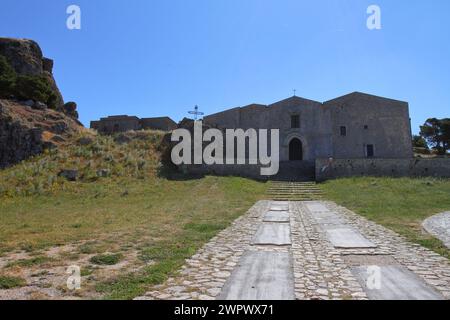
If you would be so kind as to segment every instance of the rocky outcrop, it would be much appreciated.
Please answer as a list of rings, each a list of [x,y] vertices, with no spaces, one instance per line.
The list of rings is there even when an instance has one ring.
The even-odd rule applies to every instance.
[[[37,109],[21,102],[0,99],[0,168],[4,168],[17,163],[30,157],[41,153],[47,148],[54,148],[61,144],[65,143],[78,133],[84,129],[78,121],[58,111],[49,109]]]
[[[76,111],[76,103],[71,103],[65,104],[61,93],[59,90],[53,75],[53,60],[47,58],[43,56],[42,51],[38,44],[34,41],[26,39],[0,38],[0,55],[3,55],[18,75],[35,76],[41,76],[45,78],[56,96],[56,109],[64,113],[73,118],[78,119],[78,114]]]
[[[44,57],[41,49],[37,43],[31,40],[23,39],[0,38],[0,55],[3,66],[10,70],[8,79],[14,85],[6,86],[2,96],[9,100],[0,99],[0,168],[4,168],[41,153],[47,148],[54,148],[67,142],[74,135],[84,129],[78,118],[77,105],[73,102],[65,103],[53,76],[53,60]],[[34,94],[33,82],[37,79],[45,85],[45,96],[41,94]],[[42,101],[37,101],[49,96],[53,98]]]

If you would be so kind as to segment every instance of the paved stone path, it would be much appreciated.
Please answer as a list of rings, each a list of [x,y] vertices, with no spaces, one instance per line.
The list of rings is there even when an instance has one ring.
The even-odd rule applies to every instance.
[[[450,299],[450,265],[449,260],[421,246],[407,242],[404,238],[389,230],[331,202],[319,201],[294,202],[272,201],[259,201],[243,216],[239,218],[228,228],[220,233],[188,260],[177,276],[154,288],[138,299],[243,299],[363,299]]]

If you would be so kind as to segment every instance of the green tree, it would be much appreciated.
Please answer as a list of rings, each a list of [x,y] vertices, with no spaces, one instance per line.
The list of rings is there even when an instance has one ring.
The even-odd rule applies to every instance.
[[[16,74],[14,70],[10,65],[7,60],[3,55],[0,55],[0,97],[3,98],[8,98],[13,92],[13,88],[16,77]]]
[[[422,136],[418,135],[413,135],[413,146],[417,148],[422,148],[429,149],[428,145],[426,141]]]
[[[445,154],[450,148],[450,118],[441,119],[431,118],[426,121],[424,125],[420,127],[420,134],[427,142],[434,149],[441,155]]]

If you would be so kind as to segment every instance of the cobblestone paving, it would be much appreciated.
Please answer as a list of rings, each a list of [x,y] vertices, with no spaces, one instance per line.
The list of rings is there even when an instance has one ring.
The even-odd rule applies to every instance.
[[[443,257],[418,245],[410,243],[395,233],[352,212],[331,202],[289,202],[289,207],[292,245],[284,246],[263,245],[259,246],[252,245],[252,240],[258,228],[263,222],[263,218],[273,202],[269,201],[259,201],[243,216],[238,219],[228,228],[220,233],[189,259],[177,275],[162,285],[156,286],[142,297],[136,298],[140,300],[155,299],[197,299],[201,300],[216,299],[220,294],[224,285],[237,265],[243,253],[250,250],[281,251],[291,253],[296,299],[354,299],[363,300],[367,299],[365,292],[350,270],[353,257],[374,258],[378,261],[389,258],[409,269],[442,294],[445,298],[450,299],[450,262]],[[357,230],[366,238],[376,244],[377,248],[355,249],[335,249],[327,238],[326,233],[308,209],[307,203],[320,203],[339,215],[346,224]]]

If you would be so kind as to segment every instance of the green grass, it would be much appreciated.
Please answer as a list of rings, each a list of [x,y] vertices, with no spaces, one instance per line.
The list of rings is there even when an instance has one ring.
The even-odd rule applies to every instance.
[[[20,248],[33,255],[50,247],[77,243],[76,251],[59,256],[55,263],[72,263],[70,260],[86,254],[97,254],[90,263],[107,265],[138,255],[136,261],[129,261],[141,267],[139,272],[118,275],[107,281],[93,283],[97,291],[102,292],[106,298],[121,299],[130,299],[144,293],[151,285],[160,283],[179,269],[183,262],[220,231],[245,212],[258,200],[263,198],[267,187],[265,183],[237,177],[215,177],[209,176],[199,179],[191,179],[169,180],[159,175],[160,169],[162,132],[145,132],[127,133],[132,138],[130,143],[116,144],[113,137],[94,136],[92,145],[81,146],[74,142],[56,152],[52,151],[0,172],[0,254],[6,255]],[[49,261],[39,254],[33,258],[12,262],[11,267],[30,268]],[[80,173],[78,181],[70,183],[57,175],[61,169],[76,169]],[[98,177],[95,172],[102,169],[108,170],[109,174],[104,177]],[[114,252],[121,256],[102,256],[103,252]]]
[[[130,299],[145,292],[151,284],[160,283],[181,266],[185,259],[189,257],[206,242],[231,223],[235,219],[246,212],[256,201],[263,198],[267,187],[265,183],[237,177],[215,177],[209,176],[201,179],[172,181],[161,178],[134,179],[130,178],[116,179],[106,179],[97,183],[75,182],[77,187],[56,192],[52,195],[4,197],[0,203],[0,251],[5,254],[16,248],[26,248],[28,252],[45,249],[49,247],[84,241],[77,249],[80,254],[99,254],[103,252],[120,252],[125,254],[127,250],[137,250],[139,262],[150,264],[137,273],[120,275],[111,281],[96,283],[96,288],[108,298],[119,299]],[[24,267],[28,267],[44,261],[26,259],[15,264]],[[128,195],[122,195],[126,189]]]
[[[422,231],[421,224],[424,219],[438,213],[450,210],[450,179],[418,178],[386,178],[364,177],[356,177],[333,180],[320,184],[325,193],[327,198],[397,232],[413,242],[418,243],[450,259],[450,251],[438,240]]]
[[[0,276],[0,289],[10,289],[14,288],[21,287],[25,286],[26,283],[24,279],[16,277],[4,276]]]
[[[185,259],[191,256],[206,242],[231,223],[236,218],[245,212],[256,201],[262,197],[266,189],[266,184],[245,179],[230,177],[208,177],[192,183],[194,198],[189,190],[186,196],[189,201],[182,205],[187,215],[177,215],[178,219],[163,227],[171,227],[160,231],[161,236],[139,246],[139,259],[144,262],[151,262],[151,265],[146,267],[139,273],[122,275],[115,279],[101,283],[96,286],[97,291],[104,293],[109,299],[129,299],[144,293],[149,286],[162,283],[182,266]],[[207,188],[204,192],[194,192],[199,189]],[[170,231],[176,226],[176,232]],[[191,185],[192,181],[188,182],[183,182]]]
[[[40,265],[45,263],[53,261],[54,260],[50,258],[45,256],[39,256],[27,259],[22,259],[6,264],[6,268],[16,267],[14,266],[23,267],[31,267],[36,265]]]
[[[102,254],[104,255],[99,255],[93,256],[90,260],[91,263],[98,265],[114,265],[118,263],[122,260],[123,256],[122,254]]]
[[[15,166],[0,171],[0,197],[56,195],[60,191],[76,190],[79,186],[58,175],[61,170],[71,169],[78,170],[78,181],[86,183],[96,183],[100,181],[101,184],[119,179],[145,179],[155,177],[160,160],[160,144],[163,138],[163,133],[158,131],[143,131],[125,133],[132,140],[125,144],[118,144],[114,142],[114,137],[108,136],[96,136],[88,132],[81,134],[65,146],[58,149],[48,150],[43,154],[29,159]],[[90,136],[93,142],[87,145],[81,145],[77,143],[78,138]],[[108,174],[104,177],[98,173],[105,170]],[[80,228],[79,223],[73,223],[73,228]],[[97,196],[101,196],[102,190],[98,190]]]

